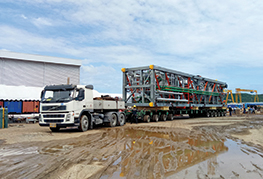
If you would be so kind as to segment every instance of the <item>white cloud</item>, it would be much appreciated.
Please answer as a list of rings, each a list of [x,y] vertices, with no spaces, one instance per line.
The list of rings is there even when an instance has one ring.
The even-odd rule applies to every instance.
[[[41,17],[37,18],[36,18],[32,20],[32,22],[35,26],[39,27],[46,26],[52,26],[53,25],[51,21],[45,18],[39,18]]]
[[[5,26],[1,25],[0,38],[2,39],[0,42],[0,46],[4,47],[9,50],[14,51],[19,51],[24,50],[29,52],[32,53],[41,51],[46,52],[53,52],[57,51],[61,53],[62,53],[67,50],[66,44],[64,40],[60,38],[54,38],[56,39],[42,37],[36,34],[30,33],[24,30],[19,29],[8,26]]]
[[[230,58],[228,54],[238,53],[242,56],[246,55],[248,50],[245,46],[250,46],[257,42],[257,47],[263,46],[262,41],[263,36],[260,32],[256,32],[256,38],[250,36],[255,36],[252,32],[256,29],[262,29],[263,25],[258,18],[263,15],[259,8],[262,7],[262,3],[257,2],[253,4],[249,1],[244,0],[240,2],[230,1],[224,3],[215,1],[203,2],[197,4],[193,1],[153,1],[149,2],[141,1],[112,1],[109,3],[102,1],[82,1],[75,4],[77,9],[71,13],[63,12],[66,18],[79,22],[79,23],[98,27],[99,31],[91,34],[108,42],[114,41],[118,43],[126,42],[132,46],[136,45],[142,52],[151,49],[150,53],[156,52],[164,54],[176,55],[189,57],[194,56],[197,58],[203,58],[203,56],[210,56],[214,61],[222,62],[222,59],[227,59],[228,63],[232,61],[236,63],[234,59]],[[257,54],[254,59],[262,65],[260,57],[262,53],[261,49],[252,47],[253,54]],[[247,60],[246,59],[236,57],[243,62]],[[215,57],[214,53],[218,54]]]
[[[24,19],[27,19],[27,17],[23,14],[20,16]]]
[[[45,10],[48,14],[30,14],[23,12],[38,28],[45,26],[46,34],[33,31],[26,28],[22,29],[5,25],[0,26],[1,30],[0,35],[0,47],[15,51],[46,53],[54,53],[84,59],[82,78],[85,83],[91,81],[99,85],[98,81],[106,87],[109,80],[103,78],[99,79],[99,75],[108,76],[101,71],[106,71],[106,67],[114,68],[115,72],[110,69],[110,74],[114,76],[110,79],[119,78],[119,71],[121,67],[143,66],[153,64],[194,74],[198,74],[211,78],[225,79],[233,74],[231,70],[224,73],[220,72],[228,66],[233,66],[248,69],[263,67],[262,55],[263,37],[262,31],[263,25],[261,18],[263,14],[263,2],[244,0],[236,1],[232,0],[218,1],[214,0],[197,2],[193,0],[188,1],[180,0],[154,0],[150,1],[140,0],[114,0],[110,1],[104,0],[39,0],[33,1],[21,0],[18,2],[25,2],[28,6]],[[39,17],[32,20],[28,17]],[[94,73],[96,77],[89,77]]]

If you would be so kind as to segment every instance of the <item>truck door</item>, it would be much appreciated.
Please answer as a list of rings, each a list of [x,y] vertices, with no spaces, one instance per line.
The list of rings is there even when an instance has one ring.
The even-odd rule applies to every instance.
[[[76,102],[75,103],[76,115],[79,115],[83,108],[85,108],[85,90],[81,88],[82,89],[76,89],[76,99],[75,97]]]

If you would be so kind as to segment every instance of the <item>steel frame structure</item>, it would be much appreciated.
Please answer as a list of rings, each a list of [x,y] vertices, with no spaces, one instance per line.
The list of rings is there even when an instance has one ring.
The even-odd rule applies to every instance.
[[[126,106],[130,106],[137,105],[135,106],[154,107],[166,106],[183,107],[223,107],[223,100],[225,93],[223,92],[224,88],[227,88],[227,83],[202,77],[198,75],[194,75],[153,65],[149,65],[151,66],[147,66],[132,68],[122,68],[123,76],[123,99],[125,100]]]

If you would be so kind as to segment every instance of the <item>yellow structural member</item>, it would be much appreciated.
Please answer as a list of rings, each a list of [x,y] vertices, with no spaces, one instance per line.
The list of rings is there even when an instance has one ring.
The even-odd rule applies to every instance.
[[[154,65],[150,65],[149,67],[150,69],[154,69]]]
[[[149,104],[150,107],[153,107],[154,105],[153,101],[152,103],[151,101]]]
[[[242,103],[241,92],[245,92],[256,93],[255,97],[254,98],[254,102],[259,102],[259,98],[257,94],[257,90],[253,90],[245,89],[236,88],[236,101],[238,104],[238,96],[240,100],[239,99],[240,103]]]
[[[224,90],[225,93],[227,93],[226,100],[225,99],[225,103],[226,105],[228,100],[229,94],[230,92],[231,98],[233,103],[235,103],[234,98],[232,92],[232,90]]]
[[[126,70],[127,69],[123,68],[120,70],[124,73]]]

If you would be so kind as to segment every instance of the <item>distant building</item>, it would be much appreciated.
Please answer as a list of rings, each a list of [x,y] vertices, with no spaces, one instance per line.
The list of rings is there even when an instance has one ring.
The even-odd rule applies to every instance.
[[[70,84],[80,84],[80,72],[81,60],[70,59],[54,57],[37,55],[26,54],[0,50],[0,99],[4,100],[8,99],[9,100],[13,99],[22,100],[39,100],[41,91],[45,85],[58,84],[63,84],[67,83],[67,79],[70,78]]]

